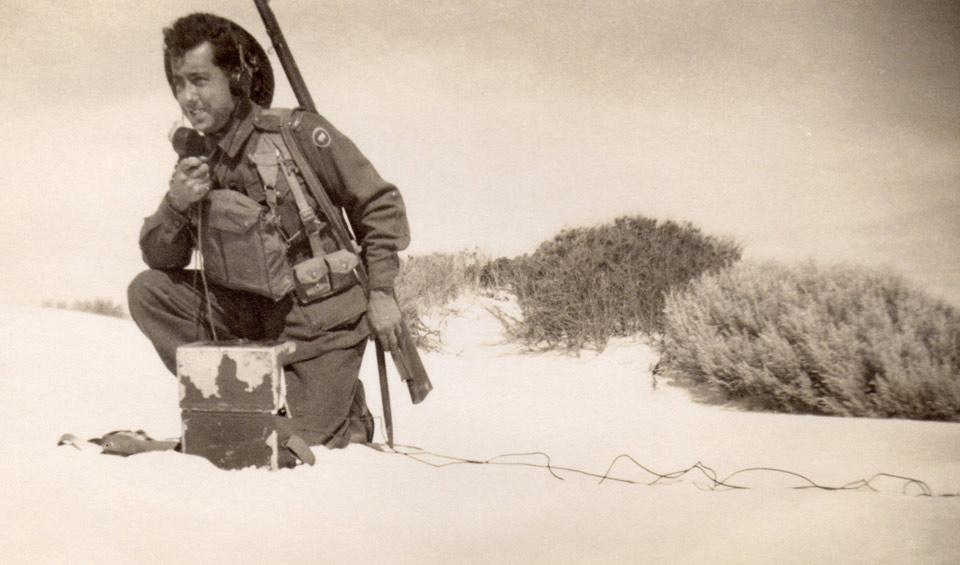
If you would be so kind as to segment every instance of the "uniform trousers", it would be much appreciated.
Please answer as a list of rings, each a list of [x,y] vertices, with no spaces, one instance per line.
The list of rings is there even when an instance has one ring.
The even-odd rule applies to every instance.
[[[312,358],[298,358],[285,370],[287,391],[288,418],[282,418],[289,433],[298,435],[309,444],[338,448],[353,442],[370,442],[373,434],[373,419],[366,405],[363,385],[358,376],[366,341],[366,318],[362,313],[333,327],[315,330],[315,343],[302,343],[305,339],[303,311],[291,295],[277,302],[269,298],[212,284],[204,285],[200,273],[193,270],[162,270],[152,269],[139,274],[128,287],[128,304],[132,318],[154,346],[166,367],[176,375],[176,349],[181,345],[201,341],[214,341],[212,326],[218,341],[246,340],[262,342],[294,341],[300,350],[311,350]],[[318,348],[316,341],[329,346]]]

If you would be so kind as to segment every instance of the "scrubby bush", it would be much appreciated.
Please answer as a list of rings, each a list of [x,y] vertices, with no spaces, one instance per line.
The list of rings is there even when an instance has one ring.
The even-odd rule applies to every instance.
[[[648,217],[621,217],[610,224],[594,227],[564,230],[553,239],[544,243],[532,254],[513,259],[499,259],[483,268],[480,279],[485,285],[505,286],[516,295],[523,317],[508,329],[513,336],[533,347],[561,347],[575,349],[587,346],[602,349],[610,337],[657,332],[662,328],[664,296],[669,291],[680,287],[704,273],[718,270],[740,260],[741,248],[733,242],[704,235],[692,224],[660,223]]]
[[[437,348],[440,344],[440,337],[437,329],[427,322],[428,317],[441,317],[448,312],[448,305],[463,293],[477,292],[480,270],[487,260],[480,252],[471,250],[464,250],[457,253],[435,253],[419,256],[411,256],[402,260],[401,269],[396,284],[396,294],[404,318],[417,345],[427,349]]]
[[[44,301],[43,306],[49,308],[54,308],[66,310],[71,310],[120,318],[127,318],[128,316],[124,307],[108,299],[99,298],[91,300],[76,300],[72,303],[68,303],[64,301]]]
[[[960,421],[960,312],[948,304],[924,295],[890,272],[843,266],[820,267],[811,262],[792,268],[774,263],[739,266],[699,280],[683,292],[672,292],[667,299],[658,374],[711,391],[748,408],[820,414]]]

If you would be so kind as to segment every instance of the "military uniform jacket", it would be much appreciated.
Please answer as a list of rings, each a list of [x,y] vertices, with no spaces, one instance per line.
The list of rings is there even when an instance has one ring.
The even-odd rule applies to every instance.
[[[367,268],[370,289],[391,290],[399,269],[398,252],[409,245],[409,229],[402,197],[395,186],[385,181],[353,143],[320,115],[299,110],[295,115],[293,132],[334,205],[344,208],[361,248],[361,256]],[[253,158],[261,136],[280,131],[279,117],[274,111],[264,110],[251,102],[243,102],[237,114],[241,116],[211,150],[208,162],[211,168],[212,190],[235,190],[267,207],[269,199]],[[189,264],[195,244],[197,203],[184,214],[174,210],[165,199],[156,212],[145,219],[140,236],[140,245],[145,263],[153,269],[183,269]],[[287,258],[291,266],[309,257],[311,253],[295,201],[282,174],[276,180],[276,209],[281,231],[288,244]],[[329,312],[314,312],[332,323],[358,316],[367,306],[358,287],[344,296],[335,296],[310,305],[310,310],[325,309]],[[329,223],[317,210],[322,222],[321,239],[326,252],[337,250]],[[316,205],[308,195],[309,204],[316,210]]]

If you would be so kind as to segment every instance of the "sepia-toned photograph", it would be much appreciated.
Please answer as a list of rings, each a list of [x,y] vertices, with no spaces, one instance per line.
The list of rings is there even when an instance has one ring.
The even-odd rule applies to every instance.
[[[324,563],[444,564],[717,563],[947,564],[960,562],[960,146],[960,4],[951,0],[888,1],[552,0],[328,0],[0,0],[0,105],[5,111],[0,153],[7,198],[0,210],[0,422],[8,438],[0,462],[0,561],[13,564]]]

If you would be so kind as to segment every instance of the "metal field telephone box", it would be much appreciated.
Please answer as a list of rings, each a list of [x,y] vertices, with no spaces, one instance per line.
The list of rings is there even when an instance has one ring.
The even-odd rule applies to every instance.
[[[282,446],[282,427],[286,405],[286,391],[282,357],[293,352],[296,344],[289,342],[280,344],[232,343],[196,343],[177,348],[177,368],[182,426],[181,447],[184,453],[203,456],[219,467],[225,469],[239,469],[252,466],[274,470],[295,465],[297,459],[292,452]]]

